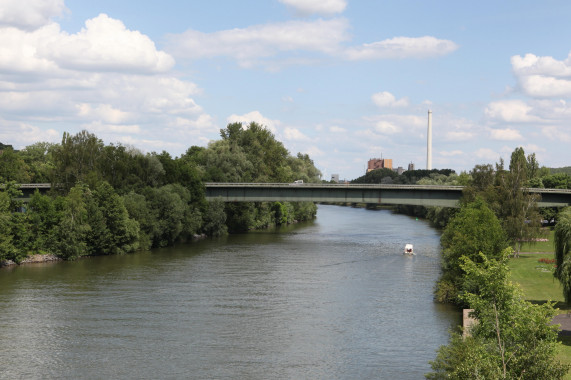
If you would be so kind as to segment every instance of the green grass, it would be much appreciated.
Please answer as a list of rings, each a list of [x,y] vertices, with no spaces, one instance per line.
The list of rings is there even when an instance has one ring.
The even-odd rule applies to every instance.
[[[563,313],[571,311],[565,304],[561,286],[557,280],[552,276],[553,265],[537,262],[542,258],[553,258],[553,255],[543,254],[525,254],[517,258],[510,259],[510,265],[512,281],[519,284],[524,293],[526,299],[534,303],[543,303],[549,300],[556,302],[555,307],[559,308],[559,313]],[[571,337],[567,336],[563,336],[558,339],[562,342],[559,352],[556,357],[559,361],[565,364],[571,364]],[[563,379],[571,380],[571,373],[568,373]]]
[[[526,254],[516,258],[510,259],[510,265],[512,280],[519,284],[524,293],[526,299],[533,302],[544,302],[548,300],[557,302],[557,307],[563,307],[564,299],[561,285],[553,276],[554,265],[537,262],[542,258],[553,258],[553,255],[539,254]]]
[[[559,341],[563,342],[562,343],[559,352],[556,357],[561,363],[566,364],[571,364],[571,337],[569,336],[564,336],[559,338]],[[571,373],[569,373],[563,378],[567,380],[571,379]]]
[[[539,252],[543,253],[554,252],[553,241],[554,231],[546,228],[547,229],[543,229],[545,235],[542,237],[548,239],[548,241],[531,242],[527,243],[523,243],[521,248],[521,252]]]

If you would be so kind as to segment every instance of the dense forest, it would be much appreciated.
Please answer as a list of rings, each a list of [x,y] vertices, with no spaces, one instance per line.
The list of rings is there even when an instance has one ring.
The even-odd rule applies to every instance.
[[[292,182],[300,179],[306,182],[319,182],[321,174],[307,155],[292,156],[283,145],[265,128],[255,123],[245,127],[240,123],[234,123],[221,130],[221,139],[210,143],[207,147],[190,146],[180,157],[173,157],[167,152],[145,154],[135,148],[118,144],[106,145],[92,133],[82,131],[74,135],[64,133],[60,144],[36,143],[16,152],[10,145],[2,145],[0,157],[0,183],[4,185],[0,193],[0,260],[21,261],[29,255],[37,253],[56,255],[65,259],[73,259],[85,255],[127,253],[137,250],[168,246],[200,235],[214,236],[315,218],[316,206],[308,202],[237,203],[227,204],[220,201],[205,202],[203,182]],[[25,206],[17,198],[20,193],[18,183],[52,183],[51,194],[43,195],[36,192]]]

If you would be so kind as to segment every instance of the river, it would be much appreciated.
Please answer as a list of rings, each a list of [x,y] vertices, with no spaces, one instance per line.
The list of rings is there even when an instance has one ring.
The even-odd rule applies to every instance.
[[[34,264],[0,269],[0,378],[13,379],[298,379],[421,379],[430,369],[428,361],[434,359],[437,347],[448,342],[448,330],[461,322],[459,312],[432,301],[432,290],[439,273],[439,233],[425,221],[389,212],[320,205],[316,221],[278,229],[231,236],[129,255],[87,258],[73,262]],[[413,243],[418,255],[412,257],[401,254],[405,243]]]

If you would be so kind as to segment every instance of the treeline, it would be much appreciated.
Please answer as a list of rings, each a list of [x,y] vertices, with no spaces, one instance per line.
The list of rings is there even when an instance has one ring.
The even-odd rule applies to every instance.
[[[358,184],[416,184],[419,180],[430,177],[439,176],[447,177],[455,174],[455,171],[451,169],[436,169],[426,170],[422,169],[405,171],[400,175],[394,170],[386,168],[379,169],[376,169],[366,173],[366,174],[351,181],[351,183]]]
[[[82,131],[74,135],[64,132],[61,144],[37,143],[18,151],[5,144],[0,157],[0,183],[5,185],[0,194],[0,260],[20,261],[32,253],[55,254],[68,260],[84,255],[125,253],[137,250],[168,246],[201,235],[214,236],[315,218],[316,206],[308,202],[239,203],[227,204],[220,201],[207,202],[204,197],[204,182],[290,182],[301,179],[307,182],[319,182],[321,174],[307,155],[291,156],[285,147],[265,128],[255,123],[245,127],[240,123],[234,123],[221,130],[221,139],[210,143],[207,147],[192,146],[179,157],[173,157],[167,152],[145,154],[135,148],[119,144],[106,145],[92,133]],[[52,183],[52,189],[49,195],[34,194],[27,206],[18,201],[18,183]],[[14,212],[25,208],[26,212]]]

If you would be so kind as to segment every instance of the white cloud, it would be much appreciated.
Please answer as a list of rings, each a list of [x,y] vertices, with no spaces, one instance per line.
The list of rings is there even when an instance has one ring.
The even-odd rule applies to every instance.
[[[150,38],[137,31],[128,30],[122,22],[102,14],[95,18],[86,21],[86,27],[76,34],[69,34],[61,31],[58,24],[51,23],[32,31],[28,31],[15,28],[0,28],[0,69],[4,74],[17,73],[33,73],[38,76],[47,73],[63,78],[67,77],[67,70],[76,70],[96,72],[121,72],[151,74],[169,71],[174,65],[174,59],[165,52],[158,51]]]
[[[168,51],[175,56],[192,60],[219,57],[229,57],[236,60],[241,67],[250,68],[262,65],[271,70],[279,70],[283,65],[312,64],[316,62],[316,57],[283,56],[288,52],[303,52],[323,54],[321,59],[334,57],[339,59],[356,60],[435,57],[451,53],[459,47],[451,41],[438,39],[430,36],[418,37],[398,37],[355,47],[347,47],[342,45],[351,39],[349,31],[350,25],[344,17],[327,20],[320,19],[309,21],[291,21],[250,26],[245,28],[218,31],[211,33],[205,33],[193,30],[167,36]]]
[[[388,114],[383,115],[378,115],[370,117],[363,117],[364,121],[372,126],[376,132],[386,135],[390,135],[399,133],[406,132],[408,137],[419,137],[422,132],[427,128],[427,120],[428,119],[414,115]]]
[[[269,130],[275,135],[277,132],[277,126],[281,123],[277,120],[272,120],[263,116],[259,111],[252,111],[243,115],[231,114],[227,119],[227,123],[242,123],[245,127],[252,122],[255,122],[265,127]]]
[[[527,54],[523,57],[518,55],[511,58],[511,62],[514,73],[523,92],[528,95],[534,97],[558,97],[571,96],[571,79],[571,52],[565,61],[560,61],[549,56],[543,57],[539,57],[533,54]]]
[[[98,135],[105,134],[127,134],[132,135],[141,133],[141,129],[139,125],[112,124],[108,124],[101,121],[94,121],[89,123],[80,125],[82,126],[80,127]]]
[[[0,119],[0,124],[3,128],[0,128],[0,142],[6,143],[12,145],[17,149],[21,149],[38,141],[57,143],[61,142],[61,134],[55,130],[50,128],[46,129],[42,129],[32,124],[12,121],[3,119]]]
[[[522,76],[518,78],[520,86],[527,95],[534,97],[564,97],[571,96],[571,80],[564,79],[540,75],[531,75],[529,76]]]
[[[481,148],[474,152],[474,155],[478,158],[484,160],[486,160],[486,162],[495,162],[500,156],[499,154],[491,149],[487,148]]]
[[[175,62],[171,56],[164,52],[158,51],[150,38],[137,31],[128,30],[120,20],[113,19],[103,13],[95,18],[86,21],[85,26],[79,33],[71,35],[63,33],[57,41],[50,41],[38,48],[39,54],[57,63],[60,67],[77,70],[83,70],[122,71],[147,73],[164,72],[172,68]]]
[[[382,92],[376,93],[372,95],[372,99],[375,104],[380,107],[405,107],[409,105],[409,101],[407,97],[404,97],[398,100],[396,99],[394,95],[389,92]]]
[[[325,154],[319,147],[315,146],[309,146],[303,153],[307,154],[311,157],[324,157],[325,155]]]
[[[491,139],[495,140],[506,141],[512,141],[519,140],[523,139],[519,131],[512,129],[507,128],[509,129],[491,129],[490,131],[490,135]]]
[[[102,104],[95,106],[96,107],[86,103],[76,104],[78,111],[78,116],[86,118],[98,119],[104,122],[109,123],[117,124],[122,123],[128,121],[131,117],[128,113],[115,108],[108,104]]]
[[[454,150],[452,151],[441,151],[438,153],[442,156],[447,157],[460,156],[464,154],[464,152],[460,150]]]
[[[337,51],[339,43],[349,38],[347,32],[348,24],[345,19],[319,20],[313,21],[290,21],[279,23],[260,25],[256,25],[241,29],[224,30],[208,34],[193,30],[189,30],[181,34],[171,35],[167,38],[171,51],[175,54],[189,59],[210,58],[220,56],[228,56],[236,59],[242,67],[252,67],[262,58],[270,57],[284,51],[295,51],[299,50],[329,53]]]
[[[28,30],[36,29],[49,23],[52,18],[62,15],[66,9],[64,4],[64,0],[3,0],[0,3],[0,27],[5,26]]]
[[[542,135],[546,137],[552,141],[558,141],[562,142],[571,143],[571,135],[568,130],[568,127],[550,126],[546,126],[541,128]]]
[[[448,54],[458,49],[458,45],[451,41],[438,39],[431,36],[426,36],[422,37],[396,37],[347,49],[344,53],[347,59],[352,60],[389,59],[416,58],[425,58],[441,56]]]
[[[445,133],[445,139],[449,141],[467,141],[475,137],[475,135],[473,132],[465,131],[449,131]]]
[[[528,144],[524,146],[524,147],[525,152],[532,153],[546,152],[546,149],[535,144]]]
[[[178,117],[171,121],[170,125],[175,128],[188,131],[190,130],[193,131],[201,130],[205,131],[212,130],[210,131],[218,130],[214,123],[212,116],[205,114],[199,114],[198,118],[194,119],[182,117]]]
[[[60,35],[59,25],[55,24],[51,24],[30,32],[12,27],[4,28],[0,28],[0,75],[5,76],[14,73],[33,73],[36,75],[48,72],[57,72],[59,68],[56,63],[46,57],[42,56],[37,52],[39,48],[50,41],[57,40]]]
[[[345,9],[347,5],[346,0],[279,0],[280,2],[293,8],[299,13],[303,15],[315,14],[332,15],[338,13],[342,13]]]
[[[335,133],[345,133],[346,131],[346,129],[341,127],[335,126],[331,126],[329,129],[330,132]]]
[[[550,56],[544,57],[539,57],[533,54],[527,54],[523,57],[519,56],[519,55],[511,57],[511,61],[512,67],[516,75],[520,76],[536,75],[560,77],[571,77],[571,55],[564,61],[557,60]]]
[[[311,140],[298,129],[296,128],[291,128],[289,127],[284,129],[283,135],[286,140],[295,141],[308,141]]]
[[[72,34],[62,31],[57,23],[50,20],[36,28],[20,29],[12,26],[0,27],[0,114],[10,122],[10,118],[19,121],[14,128],[35,128],[33,133],[18,132],[3,141],[16,144],[20,136],[28,136],[27,144],[40,139],[50,141],[49,137],[56,133],[59,140],[64,129],[72,134],[81,127],[99,134],[109,142],[128,141],[127,135],[137,135],[143,149],[154,148],[155,142],[162,142],[164,148],[170,146],[185,149],[184,145],[205,142],[218,130],[210,116],[192,98],[202,92],[196,84],[176,78],[171,72],[175,60],[164,52],[157,50],[153,41],[146,35],[128,29],[121,21],[101,15],[88,21],[80,32]],[[42,130],[40,125],[57,122],[59,133],[52,129]],[[46,17],[55,14],[45,11]]]
[[[531,115],[532,107],[525,102],[520,100],[503,100],[490,103],[486,108],[485,113],[489,118],[505,122],[535,122],[540,121],[538,117]]]
[[[385,134],[395,134],[401,131],[401,129],[395,125],[389,122],[385,121],[378,121],[375,126],[375,130],[380,133]]]

